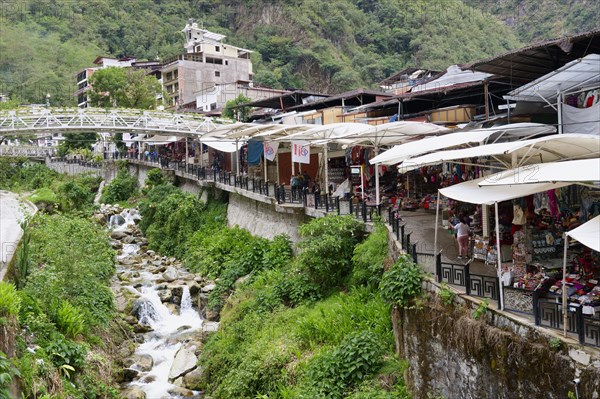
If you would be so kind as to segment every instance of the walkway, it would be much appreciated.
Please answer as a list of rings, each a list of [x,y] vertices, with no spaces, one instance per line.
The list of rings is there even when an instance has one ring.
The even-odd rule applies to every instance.
[[[10,192],[0,190],[0,281],[4,280],[8,265],[16,251],[19,242],[23,233],[19,223],[23,220],[26,214],[30,214],[35,212],[31,206],[19,200],[18,195]]]

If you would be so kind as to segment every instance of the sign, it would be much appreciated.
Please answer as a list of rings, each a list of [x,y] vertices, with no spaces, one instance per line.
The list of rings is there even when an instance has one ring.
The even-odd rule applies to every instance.
[[[292,162],[296,162],[306,164],[310,164],[310,143],[303,141],[292,141]]]
[[[276,155],[278,150],[279,144],[279,142],[275,142],[265,141],[264,144],[264,158],[270,161],[274,161]]]

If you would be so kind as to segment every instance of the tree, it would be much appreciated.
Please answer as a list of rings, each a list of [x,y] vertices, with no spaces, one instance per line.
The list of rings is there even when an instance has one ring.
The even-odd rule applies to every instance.
[[[90,84],[92,88],[90,95],[92,105],[106,108],[115,107],[119,107],[145,109],[154,109],[157,104],[156,96],[161,92],[161,86],[157,79],[152,76],[146,75],[145,70],[137,70],[130,68],[107,67],[96,72],[90,77]]]
[[[226,105],[222,113],[222,117],[233,119],[239,121],[246,121],[249,116],[251,112],[251,107],[237,107],[240,105],[245,104],[251,102],[251,99],[247,97],[240,93],[237,98],[226,102]]]
[[[60,143],[58,151],[59,156],[63,156],[69,153],[74,150],[81,149],[91,149],[92,144],[96,142],[97,138],[96,133],[92,132],[88,132],[84,133],[64,133],[65,140]]]

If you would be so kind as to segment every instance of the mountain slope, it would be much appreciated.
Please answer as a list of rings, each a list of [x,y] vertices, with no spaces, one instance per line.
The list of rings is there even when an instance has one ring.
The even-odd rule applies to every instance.
[[[468,62],[518,47],[520,43],[515,34],[497,18],[487,12],[496,12],[503,17],[513,4],[532,4],[550,0],[503,0],[500,5],[486,8],[484,0],[471,0],[471,7],[462,0],[411,1],[405,0],[332,0],[325,2],[317,0],[139,0],[133,1],[107,0],[75,0],[68,2],[54,2],[42,0],[19,0],[2,4],[4,12],[0,18],[0,91],[26,102],[43,103],[47,93],[51,93],[51,105],[73,104],[74,74],[80,69],[89,65],[97,55],[128,56],[150,59],[165,58],[182,51],[183,37],[180,32],[189,18],[196,18],[207,29],[225,34],[229,43],[254,50],[253,58],[256,83],[279,88],[298,88],[328,92],[337,92],[361,86],[372,87],[380,80],[406,66],[418,66],[441,69],[453,63]],[[522,37],[538,37],[537,32]]]

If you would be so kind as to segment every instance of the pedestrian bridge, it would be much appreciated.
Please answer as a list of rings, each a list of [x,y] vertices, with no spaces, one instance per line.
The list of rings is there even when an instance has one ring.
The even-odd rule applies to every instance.
[[[195,114],[181,114],[166,112],[129,109],[114,109],[88,108],[84,109],[76,108],[24,108],[24,109],[4,111],[0,111],[0,135],[16,135],[20,133],[85,132],[138,133],[177,135],[185,136],[202,135],[227,122]]]

